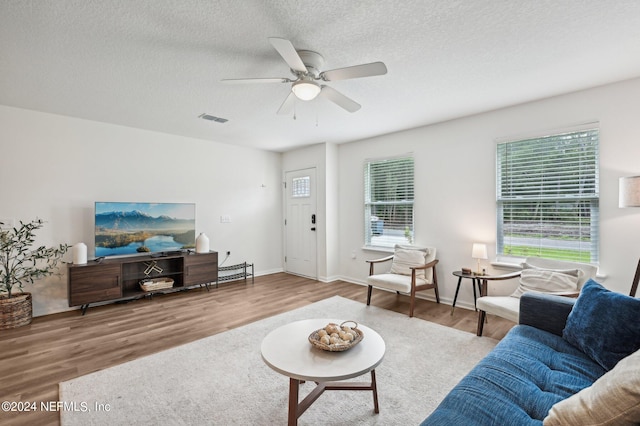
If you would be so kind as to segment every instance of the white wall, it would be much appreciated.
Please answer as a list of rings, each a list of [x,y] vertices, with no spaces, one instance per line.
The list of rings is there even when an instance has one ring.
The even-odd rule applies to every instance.
[[[210,238],[211,249],[219,252],[221,262],[227,250],[232,252],[225,265],[246,261],[255,263],[257,275],[282,271],[281,207],[281,158],[280,154],[44,113],[0,106],[0,218],[28,221],[39,216],[48,223],[38,234],[38,244],[50,244],[85,242],[93,253],[93,210],[95,201],[190,202],[196,203],[196,232],[205,232]],[[68,310],[66,266],[59,269],[64,275],[43,280],[25,289],[34,293],[34,316]],[[220,215],[229,215],[232,223],[220,223]],[[70,252],[64,260],[72,260]]]
[[[334,144],[326,144],[326,165],[325,169],[326,191],[326,210],[325,210],[327,235],[326,240],[326,271],[327,281],[332,281],[340,278],[340,267],[339,244],[340,240],[339,227],[339,183],[338,160],[338,146]]]
[[[413,152],[415,157],[416,202],[415,207],[415,244],[432,245],[438,248],[440,296],[447,302],[453,299],[457,280],[450,273],[464,266],[473,267],[471,248],[473,242],[486,242],[489,246],[489,253],[495,253],[496,227],[495,186],[495,140],[526,134],[536,134],[595,120],[600,122],[600,203],[601,219],[600,274],[607,275],[602,284],[611,289],[628,294],[640,253],[640,209],[618,209],[618,177],[640,174],[640,79],[627,81],[438,124],[350,143],[339,146],[339,260],[343,279],[363,283],[369,271],[364,260],[382,256],[378,253],[362,250],[364,235],[362,194],[363,190],[362,167],[365,159]],[[473,306],[472,286],[466,282],[458,299],[464,305]],[[499,283],[489,288],[492,293],[509,293],[518,284],[512,281]],[[504,272],[492,268],[487,264],[489,272]],[[352,251],[356,253],[356,259],[351,258]]]
[[[441,295],[445,302],[452,300],[456,282],[450,272],[474,264],[470,256],[472,242],[486,242],[495,253],[495,144],[497,139],[554,130],[592,120],[600,121],[601,256],[600,271],[608,288],[627,293],[640,255],[640,209],[619,209],[617,205],[618,177],[640,174],[640,79],[628,81],[452,121],[340,145],[320,144],[281,154],[8,107],[0,105],[0,219],[29,220],[38,216],[47,222],[36,243],[48,245],[84,241],[92,251],[93,201],[195,202],[197,207],[197,231],[209,234],[212,250],[233,252],[226,264],[247,261],[255,263],[257,275],[282,271],[282,172],[316,166],[318,185],[318,278],[324,282],[339,278],[363,284],[369,269],[363,260],[377,257],[381,254],[363,250],[363,206],[362,167],[365,159],[414,152],[416,163],[416,197],[415,244],[437,246]],[[62,276],[48,278],[27,289],[34,293],[34,315],[68,310],[65,267]],[[461,305],[471,306],[473,299],[469,283],[465,283],[458,300]],[[502,283],[489,291],[508,293],[517,283]],[[220,215],[232,216],[230,224],[220,224]]]

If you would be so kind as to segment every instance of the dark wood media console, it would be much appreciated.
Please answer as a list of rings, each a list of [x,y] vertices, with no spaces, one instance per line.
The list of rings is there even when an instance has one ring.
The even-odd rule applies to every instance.
[[[94,261],[81,265],[68,264],[68,291],[69,307],[81,306],[83,315],[91,303],[122,301],[139,298],[159,293],[164,294],[184,290],[197,285],[205,285],[209,290],[209,283],[215,283],[218,279],[218,252],[213,252],[199,254],[177,253],[164,256],[141,256],[105,259],[99,262]],[[145,279],[169,278],[173,280],[173,287],[148,291],[144,291],[139,284]]]

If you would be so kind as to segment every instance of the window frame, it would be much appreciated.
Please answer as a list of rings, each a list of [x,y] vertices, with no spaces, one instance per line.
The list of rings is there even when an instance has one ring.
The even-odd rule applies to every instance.
[[[600,175],[599,164],[600,142],[600,127],[598,122],[590,122],[582,125],[529,136],[524,136],[496,141],[496,261],[502,263],[520,263],[526,257],[538,257],[584,263],[597,264],[599,260],[600,223],[599,188]],[[576,233],[570,240],[575,241],[576,249],[567,251],[547,247],[544,243],[550,236],[537,230],[538,237],[530,237],[535,242],[531,244],[520,244],[517,250],[514,246],[518,232],[513,232],[514,223],[519,218],[517,213],[511,216],[511,234],[506,230],[505,209],[518,210],[513,206],[527,207],[527,202],[543,212],[529,222],[570,228]],[[538,167],[520,168],[525,162],[520,163],[514,162],[516,171],[511,179],[505,178],[502,174],[506,167],[501,151],[510,144],[531,149],[552,145],[553,152],[545,152],[543,156],[530,157],[539,160],[553,161],[555,152],[563,149],[570,152],[566,168],[560,167],[550,168],[549,163],[539,162]],[[512,187],[510,195],[505,195],[503,186]],[[535,186],[524,182],[538,182],[537,193],[532,192]],[[578,167],[578,174],[570,171],[570,167]],[[556,238],[566,231],[560,230]],[[518,189],[512,190],[517,184],[521,185]],[[569,212],[566,216],[557,212]],[[510,246],[513,252],[504,248]],[[536,180],[538,173],[540,178]]]
[[[415,159],[413,153],[402,154],[402,155],[365,159],[363,168],[364,222],[364,249],[387,251],[393,250],[395,244],[410,244],[414,241],[415,229]],[[408,160],[411,162],[411,172],[401,176],[409,181],[403,181],[401,185],[410,185],[410,190],[405,188],[409,192],[412,197],[404,199],[394,199],[372,200],[372,167],[382,167],[386,163],[398,161],[399,162],[404,162]],[[405,231],[400,235],[384,235],[384,218],[381,225],[376,225],[376,229],[382,228],[378,237],[374,237],[372,218],[377,216],[374,214],[376,207],[389,206],[398,207],[406,212],[406,207],[410,205],[410,223],[405,222],[401,222],[403,227],[405,227]],[[390,232],[398,233],[398,229]],[[396,224],[389,229],[399,226]],[[406,230],[407,225],[410,229]]]

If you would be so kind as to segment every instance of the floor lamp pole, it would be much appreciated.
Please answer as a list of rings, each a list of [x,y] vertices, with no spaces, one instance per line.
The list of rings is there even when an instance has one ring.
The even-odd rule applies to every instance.
[[[635,274],[630,292],[630,297],[635,297],[638,286],[640,279],[640,260],[639,260],[637,268]]]

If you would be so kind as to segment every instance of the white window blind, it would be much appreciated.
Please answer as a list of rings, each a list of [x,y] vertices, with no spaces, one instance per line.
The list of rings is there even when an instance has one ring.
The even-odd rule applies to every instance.
[[[365,246],[378,247],[392,247],[396,244],[405,244],[413,242],[414,171],[414,160],[412,156],[400,157],[366,161],[364,168],[365,208],[364,220],[365,224]]]
[[[599,145],[599,129],[591,128],[547,136],[497,144],[497,249],[499,257],[528,257],[532,256],[597,264],[599,257],[599,172],[598,167]]]

